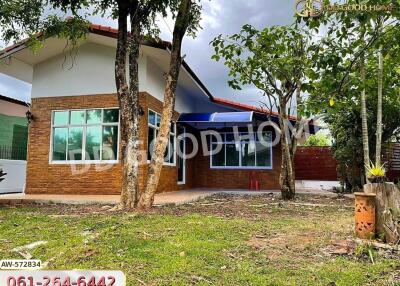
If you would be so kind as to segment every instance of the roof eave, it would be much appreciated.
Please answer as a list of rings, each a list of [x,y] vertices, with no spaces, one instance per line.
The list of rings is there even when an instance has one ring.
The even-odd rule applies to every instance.
[[[13,98],[8,97],[6,96],[0,95],[0,100],[2,100],[12,103],[27,107],[31,106],[30,105],[29,103]]]
[[[89,28],[89,32],[94,34],[112,38],[117,39],[118,30],[110,27],[99,25],[91,24]],[[182,63],[183,67],[198,85],[208,97],[211,100],[215,99],[211,93],[199,78],[196,74],[184,60]],[[28,38],[22,41],[4,49],[5,50],[0,51],[0,59],[5,58],[23,49],[27,48]],[[140,44],[147,46],[168,51],[171,49],[172,45],[170,42],[166,41],[149,40],[145,40]],[[43,37],[43,33],[41,32],[34,36],[38,38]]]

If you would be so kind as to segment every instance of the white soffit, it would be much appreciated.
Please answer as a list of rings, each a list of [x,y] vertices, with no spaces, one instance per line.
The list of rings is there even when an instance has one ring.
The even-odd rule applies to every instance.
[[[208,95],[203,90],[196,81],[186,69],[182,64],[179,79],[179,87],[187,91],[191,91],[191,96],[195,96],[197,98],[208,101],[209,99]],[[141,51],[165,73],[168,72],[169,67],[170,63],[170,52],[166,50],[147,46],[143,46]]]
[[[33,65],[34,66],[39,63],[65,52],[71,51],[72,47],[66,39],[54,37],[44,40],[42,48],[41,46],[35,54],[30,48],[22,48],[4,55],[0,60],[0,72],[32,84]],[[169,67],[170,53],[166,50],[148,46],[141,46],[141,53],[149,57],[163,72],[167,72]],[[209,98],[206,93],[186,69],[182,65],[179,81],[179,86],[183,89],[192,91],[192,95],[204,100]],[[78,54],[79,52],[79,46],[87,42],[93,43],[109,47],[116,48],[117,39],[92,33],[90,33],[85,40],[82,40],[78,45]]]

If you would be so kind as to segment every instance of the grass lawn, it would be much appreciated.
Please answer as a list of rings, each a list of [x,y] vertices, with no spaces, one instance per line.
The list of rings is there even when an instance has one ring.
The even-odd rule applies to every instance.
[[[337,241],[353,238],[353,200],[316,197],[301,197],[293,204],[281,202],[278,198],[270,196],[250,197],[215,196],[189,205],[159,207],[146,214],[113,213],[100,206],[30,206],[0,207],[0,259],[21,259],[20,255],[11,249],[38,241],[49,242],[30,251],[34,258],[47,262],[47,269],[109,269],[122,270],[127,277],[127,285],[329,285],[399,285],[400,258],[376,255],[374,264],[368,259],[350,255],[334,255],[327,251]]]

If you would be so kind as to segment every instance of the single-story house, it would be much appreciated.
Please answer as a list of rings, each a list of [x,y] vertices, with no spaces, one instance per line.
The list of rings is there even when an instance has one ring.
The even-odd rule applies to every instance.
[[[119,111],[114,78],[114,64],[117,31],[109,27],[92,25],[88,36],[75,51],[66,48],[66,40],[58,38],[45,39],[42,48],[34,55],[22,42],[0,52],[0,72],[7,74],[32,84],[31,103],[32,120],[29,125],[29,135],[26,190],[26,194],[119,194],[121,184],[121,164]],[[157,192],[162,192],[201,188],[224,189],[249,189],[249,178],[257,178],[261,188],[266,190],[279,189],[279,177],[281,165],[281,154],[280,145],[266,147],[259,143],[257,137],[253,143],[243,140],[236,142],[232,139],[233,128],[237,127],[244,135],[248,135],[248,125],[257,126],[266,121],[265,110],[223,99],[214,97],[187,64],[183,61],[176,96],[176,103],[171,130],[170,141]],[[161,113],[165,82],[164,75],[168,69],[169,62],[170,44],[166,42],[145,42],[141,45],[139,67],[140,103],[144,112],[140,125],[141,150],[149,160],[152,139],[156,136]],[[198,146],[188,137],[179,136],[190,133],[200,141],[200,132],[205,130],[217,130],[221,136],[217,139],[206,139],[207,147],[219,145],[221,150],[207,155],[201,152],[185,159],[176,155],[178,147],[183,152],[190,153]],[[143,187],[148,161],[140,166],[140,182]],[[273,140],[275,131],[270,125],[264,132],[266,140]]]

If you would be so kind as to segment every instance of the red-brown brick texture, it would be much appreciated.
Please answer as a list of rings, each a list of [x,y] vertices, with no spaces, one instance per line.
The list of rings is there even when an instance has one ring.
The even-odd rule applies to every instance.
[[[117,96],[113,94],[102,95],[73,96],[46,98],[38,98],[32,99],[32,104],[31,111],[34,117],[29,127],[29,137],[27,167],[26,193],[31,194],[47,193],[60,194],[116,194],[120,193],[121,181],[121,163],[115,164],[102,164],[97,170],[95,165],[88,166],[84,165],[53,164],[49,163],[51,120],[51,111],[53,110],[99,108],[116,107],[118,104]],[[147,111],[149,107],[156,112],[160,112],[162,108],[162,103],[146,93],[142,93],[140,99],[140,103],[145,113],[141,120],[140,127],[141,132],[140,136],[142,140],[141,149],[147,151]],[[164,166],[162,172],[158,192],[174,191],[178,189],[177,184],[177,171],[176,167]],[[146,169],[146,165],[140,168],[140,184],[143,188]],[[82,169],[89,168],[80,174],[73,174],[71,168]],[[175,114],[173,119],[177,120],[178,114]]]
[[[337,170],[337,161],[333,158],[331,149],[328,147],[300,147],[300,145],[297,149],[294,160],[295,168],[296,180],[308,180],[335,181],[338,179]]]
[[[280,145],[273,147],[273,169],[271,170],[232,169],[210,169],[210,157],[199,154],[194,158],[194,165],[195,171],[192,179],[195,183],[196,187],[201,188],[230,189],[249,189],[250,176],[260,182],[260,189],[265,190],[275,190],[280,189],[279,184],[279,178],[281,166],[281,152]]]
[[[34,118],[29,127],[29,138],[27,171],[26,194],[38,194],[42,193],[53,194],[120,194],[121,180],[121,163],[113,164],[102,164],[100,170],[94,165],[85,165],[51,164],[49,161],[51,125],[51,111],[57,110],[99,108],[118,107],[117,95],[113,94],[94,95],[42,98],[36,98],[32,100],[32,106],[31,110]],[[158,192],[164,192],[175,191],[179,189],[205,188],[226,189],[248,189],[250,173],[253,173],[255,178],[259,180],[261,189],[279,189],[279,178],[281,157],[280,146],[273,148],[273,170],[234,170],[210,169],[210,157],[205,157],[200,153],[186,162],[186,184],[182,185],[177,185],[177,166],[163,166],[158,188]],[[147,146],[147,117],[149,108],[159,113],[162,109],[162,103],[147,93],[140,93],[140,103],[145,113],[140,123],[140,133],[142,154],[146,154]],[[147,163],[140,167],[140,187],[144,187],[147,168]],[[85,169],[85,172],[74,175],[71,168]],[[189,140],[186,147],[189,152],[193,149]],[[179,114],[175,112],[173,119],[174,121],[178,119]]]

